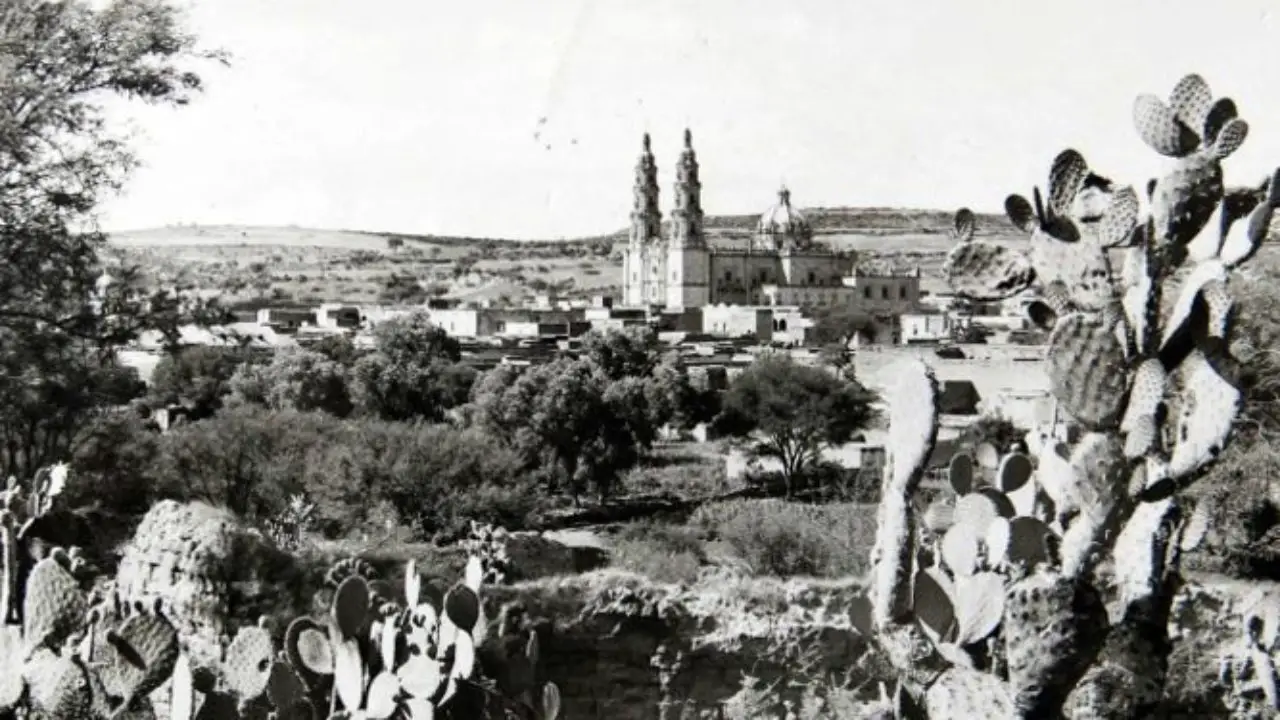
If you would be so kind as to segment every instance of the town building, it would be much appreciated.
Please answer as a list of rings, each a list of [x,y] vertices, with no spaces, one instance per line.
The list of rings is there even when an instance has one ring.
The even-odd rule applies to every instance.
[[[834,252],[828,245],[814,242],[814,230],[804,215],[791,204],[790,190],[780,189],[777,202],[762,214],[752,236],[712,247],[705,232],[701,193],[700,169],[688,129],[676,173],[669,236],[663,237],[656,164],[648,134],[644,136],[642,153],[636,165],[628,246],[624,256],[623,301],[627,306],[663,306],[674,309],[714,305],[811,306],[858,304],[875,313],[904,313],[916,307],[920,298],[920,270],[875,272],[857,270],[854,255]]]

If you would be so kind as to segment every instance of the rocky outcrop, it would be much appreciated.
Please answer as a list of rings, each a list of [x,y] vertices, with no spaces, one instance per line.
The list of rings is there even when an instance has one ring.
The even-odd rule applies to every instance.
[[[718,710],[742,690],[748,677],[776,687],[773,699],[778,703],[799,697],[804,683],[848,679],[858,683],[877,673],[875,658],[869,656],[867,643],[851,628],[846,604],[851,583],[785,582],[758,579],[710,578],[691,588],[655,585],[642,577],[614,571],[597,572],[493,588],[486,593],[488,617],[497,619],[516,608],[539,633],[547,677],[561,688],[565,717],[609,717],[617,720],[694,717]],[[876,694],[877,686],[872,682],[866,692]]]
[[[871,701],[878,696],[880,681],[893,687],[893,670],[849,624],[849,602],[859,583],[795,579],[789,581],[711,576],[688,588],[657,585],[639,576],[610,570],[489,588],[485,594],[487,615],[496,624],[505,612],[519,611],[539,631],[546,677],[561,688],[566,717],[608,717],[617,720],[710,717],[786,717],[785,705],[798,706],[808,687],[846,686],[856,700]],[[1173,661],[1191,664],[1174,672],[1210,680],[1217,672],[1218,652],[1238,637],[1244,616],[1258,612],[1280,633],[1280,586],[1259,587],[1256,583],[1190,582],[1180,594],[1171,634],[1178,639]],[[745,716],[730,711],[749,693],[758,703]],[[814,717],[849,717],[848,711],[829,710]],[[759,705],[760,696],[769,699],[766,708]],[[748,692],[763,687],[769,692]]]
[[[151,608],[158,601],[181,635],[196,667],[211,667],[221,659],[221,649],[240,626],[255,622],[261,616],[287,618],[308,609],[315,585],[299,565],[299,560],[275,547],[268,539],[239,520],[228,510],[201,503],[162,501],[151,507],[124,551],[117,571],[116,590],[123,603],[140,602]]]

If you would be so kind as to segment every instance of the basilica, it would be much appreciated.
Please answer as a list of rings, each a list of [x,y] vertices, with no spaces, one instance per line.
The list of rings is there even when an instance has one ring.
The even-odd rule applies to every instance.
[[[780,189],[777,202],[762,214],[750,240],[730,246],[711,246],[705,234],[698,163],[690,131],[684,131],[684,146],[677,167],[668,237],[663,236],[656,165],[648,134],[644,136],[642,153],[636,166],[629,239],[624,258],[623,299],[627,306],[662,306],[677,309],[714,305],[808,306],[858,303],[877,313],[914,306],[919,298],[919,272],[876,274],[858,272],[853,256],[840,254],[813,240],[813,229],[802,213],[792,207],[789,190]]]

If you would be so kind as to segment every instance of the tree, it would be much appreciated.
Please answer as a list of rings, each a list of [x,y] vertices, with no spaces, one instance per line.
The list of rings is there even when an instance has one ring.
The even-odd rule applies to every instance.
[[[321,352],[296,347],[277,350],[268,363],[242,364],[228,382],[230,392],[235,401],[259,404],[276,410],[291,409],[302,411],[320,410],[343,418],[350,413],[353,407],[347,385],[347,369]]]
[[[385,282],[379,296],[379,301],[384,303],[400,305],[413,305],[425,303],[429,296],[426,290],[416,278],[407,275],[393,274]]]
[[[859,385],[845,381],[820,368],[798,364],[788,355],[771,353],[760,357],[732,381],[722,399],[723,409],[715,421],[716,429],[728,435],[753,441],[751,449],[758,456],[776,458],[781,464],[788,497],[793,493],[795,479],[819,461],[824,448],[847,442],[857,430],[867,427],[874,416],[872,393]]]
[[[833,345],[846,348],[855,337],[861,334],[874,338],[878,329],[874,319],[864,311],[855,306],[841,305],[821,307],[815,311],[812,319],[814,323],[810,331],[812,342],[821,345]]]
[[[1019,447],[1027,433],[1027,429],[1020,428],[1009,419],[1001,415],[983,415],[962,431],[956,442],[959,447],[971,450],[984,443],[988,443],[999,453],[1009,452]]]
[[[610,493],[619,472],[632,466],[637,458],[637,418],[634,382],[611,391],[611,381],[595,363],[587,359],[564,358],[522,370],[503,365],[484,375],[475,386],[469,417],[474,424],[497,437],[521,457],[525,469],[539,473],[551,490],[568,490],[577,505],[583,492],[593,487],[601,500]]]
[[[248,360],[247,350],[239,347],[194,345],[164,356],[153,370],[149,395],[153,407],[181,404],[189,408],[191,420],[210,416],[221,409],[225,396],[231,392],[231,379]]]
[[[124,136],[112,132],[104,107],[108,100],[119,98],[179,106],[202,87],[194,66],[199,60],[222,57],[197,49],[196,39],[183,30],[179,11],[160,0],[116,0],[104,3],[15,0],[0,15],[0,357],[0,427],[4,472],[27,473],[31,463],[41,464],[68,455],[74,437],[98,415],[113,393],[100,383],[115,383],[115,349],[147,329],[159,330],[164,338],[175,342],[181,323],[222,317],[214,304],[188,301],[171,293],[145,291],[138,267],[108,266],[101,254],[107,237],[96,229],[93,212],[103,194],[119,189],[137,162]],[[110,283],[101,281],[109,268]]]
[[[405,420],[420,418],[432,421],[443,420],[448,410],[467,401],[476,371],[457,364],[461,357],[460,345],[442,329],[431,323],[427,312],[418,312],[382,323],[373,330],[375,350],[357,360],[351,370],[351,392],[356,408],[368,415],[388,420]]]
[[[590,360],[611,380],[618,380],[625,377],[646,377],[651,375],[661,356],[657,334],[649,326],[634,326],[622,329],[593,330],[582,337],[581,356]]]
[[[313,344],[310,349],[324,355],[345,368],[350,368],[359,357],[359,352],[352,341],[345,335],[336,334],[324,337]]]

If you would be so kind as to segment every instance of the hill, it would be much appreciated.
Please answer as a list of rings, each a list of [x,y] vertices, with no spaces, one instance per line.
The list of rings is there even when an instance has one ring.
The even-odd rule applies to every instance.
[[[286,227],[184,225],[111,233],[111,245],[123,260],[144,265],[155,283],[223,292],[233,301],[390,302],[434,294],[466,299],[516,300],[552,288],[565,296],[618,292],[626,229],[605,235],[561,240],[531,240]],[[950,246],[951,211],[840,207],[803,209],[821,243],[870,258],[922,265],[928,274]],[[754,229],[758,215],[708,215],[705,226],[712,242],[747,237]],[[979,215],[979,234],[1001,238],[1014,229],[1001,216]]]

